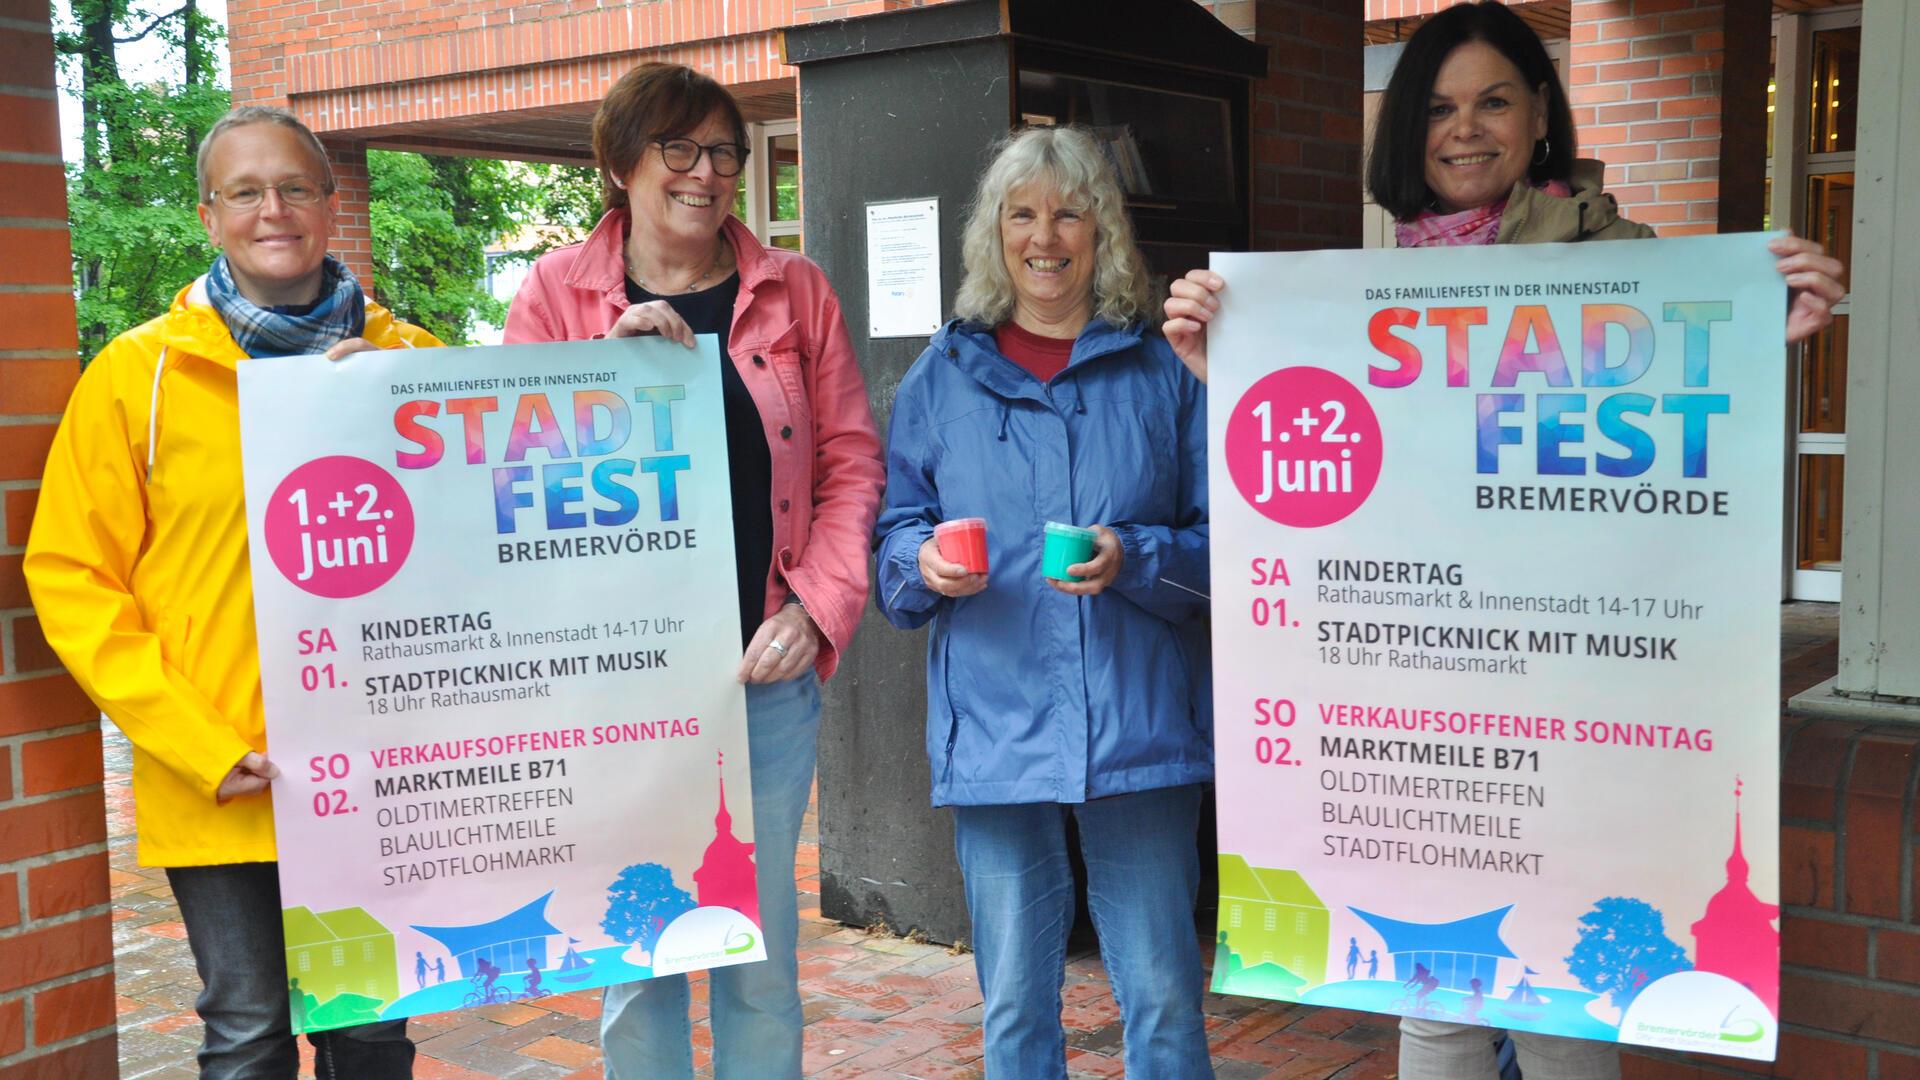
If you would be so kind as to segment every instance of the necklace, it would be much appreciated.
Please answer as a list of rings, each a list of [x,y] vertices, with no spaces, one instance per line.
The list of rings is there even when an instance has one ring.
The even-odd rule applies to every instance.
[[[626,272],[642,290],[656,295],[685,294],[698,291],[710,282],[730,261],[726,257],[731,248],[723,240],[707,268],[701,275],[676,289],[657,288],[650,284],[639,274],[631,251],[623,250],[623,258]]]

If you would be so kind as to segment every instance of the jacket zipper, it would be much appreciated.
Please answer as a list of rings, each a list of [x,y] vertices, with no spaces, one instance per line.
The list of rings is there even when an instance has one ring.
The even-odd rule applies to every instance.
[[[943,645],[943,675],[948,691],[948,702],[951,715],[950,728],[945,748],[945,761],[940,781],[943,786],[950,781],[960,719],[960,712],[953,696],[950,663],[950,637]]]

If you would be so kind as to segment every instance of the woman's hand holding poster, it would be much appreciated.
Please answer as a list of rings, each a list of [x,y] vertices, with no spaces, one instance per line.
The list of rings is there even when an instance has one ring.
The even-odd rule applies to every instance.
[[[1784,405],[1784,287],[1759,234],[1635,242],[1213,257],[1228,285],[1211,332],[1211,477],[1221,893],[1215,991],[1591,1038],[1771,1060],[1778,1030],[1777,739]]]
[[[735,680],[739,649],[730,498],[718,355],[712,337],[691,350],[655,337],[615,341],[248,361],[239,366],[249,536],[270,754],[282,772],[273,786],[294,1029],[307,1031],[512,1000],[760,959],[743,689]]]

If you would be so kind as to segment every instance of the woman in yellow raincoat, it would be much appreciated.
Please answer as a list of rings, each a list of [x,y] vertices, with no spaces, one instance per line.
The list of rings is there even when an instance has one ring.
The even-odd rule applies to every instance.
[[[207,1028],[199,1058],[203,1078],[294,1077],[299,1055],[291,1032],[269,781],[279,772],[267,756],[241,476],[236,365],[273,357],[440,344],[366,299],[350,271],[326,252],[338,205],[325,151],[310,131],[282,109],[236,109],[208,132],[199,154],[200,216],[219,255],[208,273],[181,290],[168,312],[115,338],[82,374],[51,448],[23,568],[45,636],[80,685],[131,740],[140,863],[167,868],[204,986],[196,1006]],[[312,1035],[321,1076],[410,1077],[413,1049],[399,1021]]]

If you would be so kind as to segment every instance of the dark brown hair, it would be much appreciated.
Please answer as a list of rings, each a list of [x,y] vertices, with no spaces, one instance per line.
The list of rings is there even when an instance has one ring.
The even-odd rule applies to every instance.
[[[592,124],[592,146],[602,180],[603,204],[608,210],[627,206],[627,193],[615,181],[629,176],[651,147],[651,139],[685,135],[718,112],[729,124],[735,141],[745,145],[745,121],[737,104],[725,87],[710,77],[683,65],[650,62],[638,65],[621,77],[598,105]]]
[[[1576,139],[1567,97],[1550,58],[1537,35],[1518,15],[1496,0],[1459,4],[1440,12],[1419,27],[1405,45],[1383,95],[1367,163],[1366,180],[1374,201],[1397,220],[1415,219],[1434,199],[1425,182],[1425,162],[1429,101],[1440,68],[1455,48],[1470,41],[1482,41],[1499,52],[1520,72],[1529,91],[1544,86],[1546,102],[1547,148],[1544,160],[1530,166],[1528,176],[1536,182],[1569,179],[1575,157]]]

